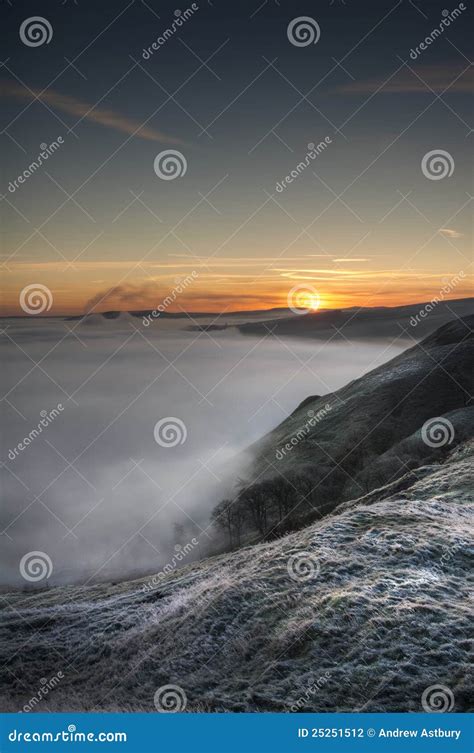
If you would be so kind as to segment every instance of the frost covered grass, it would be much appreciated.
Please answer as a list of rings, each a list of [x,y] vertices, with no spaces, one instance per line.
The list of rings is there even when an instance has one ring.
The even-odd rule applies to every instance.
[[[30,594],[12,593],[4,595],[9,605],[2,617],[0,660],[7,665],[1,684],[3,710],[17,710],[27,702],[42,679],[62,671],[64,678],[35,710],[155,710],[153,699],[156,688],[169,683],[181,686],[188,697],[188,711],[289,711],[296,706],[303,711],[421,711],[421,692],[437,682],[449,687],[454,694],[456,711],[466,711],[473,694],[468,673],[469,651],[469,541],[467,531],[471,502],[473,443],[463,443],[444,462],[427,466],[398,488],[383,488],[336,509],[330,516],[295,534],[187,566],[165,578],[157,589],[144,593],[142,580],[114,585],[58,588]],[[304,552],[319,563],[315,579],[292,579],[288,572],[288,559]]]

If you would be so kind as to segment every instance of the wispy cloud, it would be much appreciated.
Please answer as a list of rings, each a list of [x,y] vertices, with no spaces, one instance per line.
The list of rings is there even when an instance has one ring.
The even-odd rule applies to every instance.
[[[351,286],[355,281],[374,280],[379,282],[385,279],[390,279],[419,280],[421,274],[425,280],[429,278],[435,280],[439,280],[439,272],[435,272],[428,270],[402,270],[395,268],[390,268],[378,270],[372,269],[357,270],[353,269],[315,269],[295,268],[291,270],[277,269],[273,271],[279,272],[281,277],[290,279],[317,280],[324,282],[329,282],[333,281],[340,285],[347,283]]]
[[[448,228],[440,228],[438,232],[450,238],[457,238],[464,237],[462,233],[456,230]]]
[[[462,68],[443,65],[437,66],[417,65],[413,64],[411,71],[408,67],[403,68],[400,72],[386,83],[388,76],[378,76],[373,78],[351,82],[337,88],[337,91],[350,94],[370,94],[380,89],[380,93],[430,93],[430,89],[437,93],[442,92],[449,87],[449,92],[466,93],[472,93],[474,89],[474,83],[471,70],[467,70],[460,76]]]
[[[123,133],[147,140],[178,145],[185,145],[184,141],[147,126],[143,126],[137,121],[113,110],[95,106],[61,93],[48,89],[44,91],[27,88],[13,82],[1,81],[0,90],[4,96],[20,100],[30,100],[38,99],[52,108],[68,113],[77,118],[77,122],[87,120]]]

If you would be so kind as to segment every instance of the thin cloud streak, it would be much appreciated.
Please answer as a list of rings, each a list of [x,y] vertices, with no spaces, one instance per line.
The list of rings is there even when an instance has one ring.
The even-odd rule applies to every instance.
[[[441,234],[453,239],[463,237],[463,234],[456,230],[448,228],[440,228],[438,232]]]
[[[456,79],[460,72],[459,67],[417,65],[409,63],[413,71],[408,68],[404,68],[391,80],[384,84],[387,78],[382,76],[371,79],[356,81],[337,87],[336,91],[349,94],[370,94],[380,89],[380,94],[389,93],[399,94],[404,93],[430,93],[430,89],[439,94],[449,88],[449,92],[464,93],[472,93],[474,89],[474,81],[470,71],[465,71],[463,75]]]
[[[87,120],[123,133],[147,140],[177,145],[185,146],[186,142],[147,126],[142,126],[138,121],[109,109],[98,107],[52,90],[43,91],[23,87],[12,82],[2,81],[0,89],[5,97],[23,100],[33,100],[38,99],[53,108],[75,116],[80,120]]]

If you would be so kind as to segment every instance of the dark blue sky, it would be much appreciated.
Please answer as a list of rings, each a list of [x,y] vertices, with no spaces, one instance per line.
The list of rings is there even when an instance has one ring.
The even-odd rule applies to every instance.
[[[469,268],[469,226],[470,156],[472,109],[468,75],[470,12],[467,8],[415,61],[409,55],[439,25],[447,6],[442,2],[280,2],[203,2],[182,27],[145,61],[141,55],[173,22],[177,5],[166,2],[13,1],[0,8],[9,34],[3,51],[2,146],[5,153],[4,203],[7,306],[15,308],[16,291],[34,274],[54,291],[59,311],[80,309],[93,296],[113,298],[106,290],[117,288],[113,304],[120,307],[122,291],[139,302],[170,286],[176,277],[200,267],[200,280],[186,305],[208,308],[230,298],[239,309],[253,285],[251,297],[265,305],[281,303],[289,280],[313,280],[326,305],[376,301],[418,300],[437,290],[445,277]],[[152,166],[157,153],[170,147],[181,151],[187,162],[187,173],[179,180],[159,181]],[[456,166],[452,176],[441,181],[427,180],[420,167],[423,156],[434,149],[449,152]],[[65,142],[44,168],[13,192],[7,187],[36,157],[42,143],[49,144],[60,135]],[[48,45],[26,46],[18,34],[23,20],[36,15],[46,18],[54,32]],[[327,137],[332,141],[327,151],[279,195],[274,188],[305,156],[309,145]],[[301,15],[313,18],[321,29],[318,43],[302,47],[289,43],[287,25]],[[80,254],[80,265],[63,268]],[[342,267],[337,258],[351,259]]]

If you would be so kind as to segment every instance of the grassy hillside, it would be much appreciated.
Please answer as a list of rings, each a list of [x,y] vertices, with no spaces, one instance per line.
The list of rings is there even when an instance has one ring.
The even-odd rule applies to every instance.
[[[474,315],[463,319],[455,319],[400,355],[337,391],[323,397],[308,398],[284,421],[249,450],[251,461],[234,499],[218,508],[214,516],[234,546],[251,536],[268,539],[299,528],[327,514],[341,502],[367,493],[428,462],[440,460],[452,447],[474,435],[474,407],[470,399],[474,389]]]
[[[41,685],[41,678],[51,678],[61,669],[64,677],[36,710],[140,709],[154,712],[154,693],[162,685],[175,684],[185,691],[189,710],[236,711],[352,711],[420,711],[422,691],[438,683],[448,687],[455,697],[455,710],[466,710],[473,695],[468,672],[469,649],[468,518],[471,508],[473,444],[462,444],[442,464],[425,467],[420,479],[398,493],[384,490],[339,509],[320,522],[287,537],[188,566],[149,590],[146,579],[114,586],[57,588],[34,595],[8,594],[11,610],[4,616],[1,629],[1,659],[7,669],[2,678],[3,708],[20,709]]]

